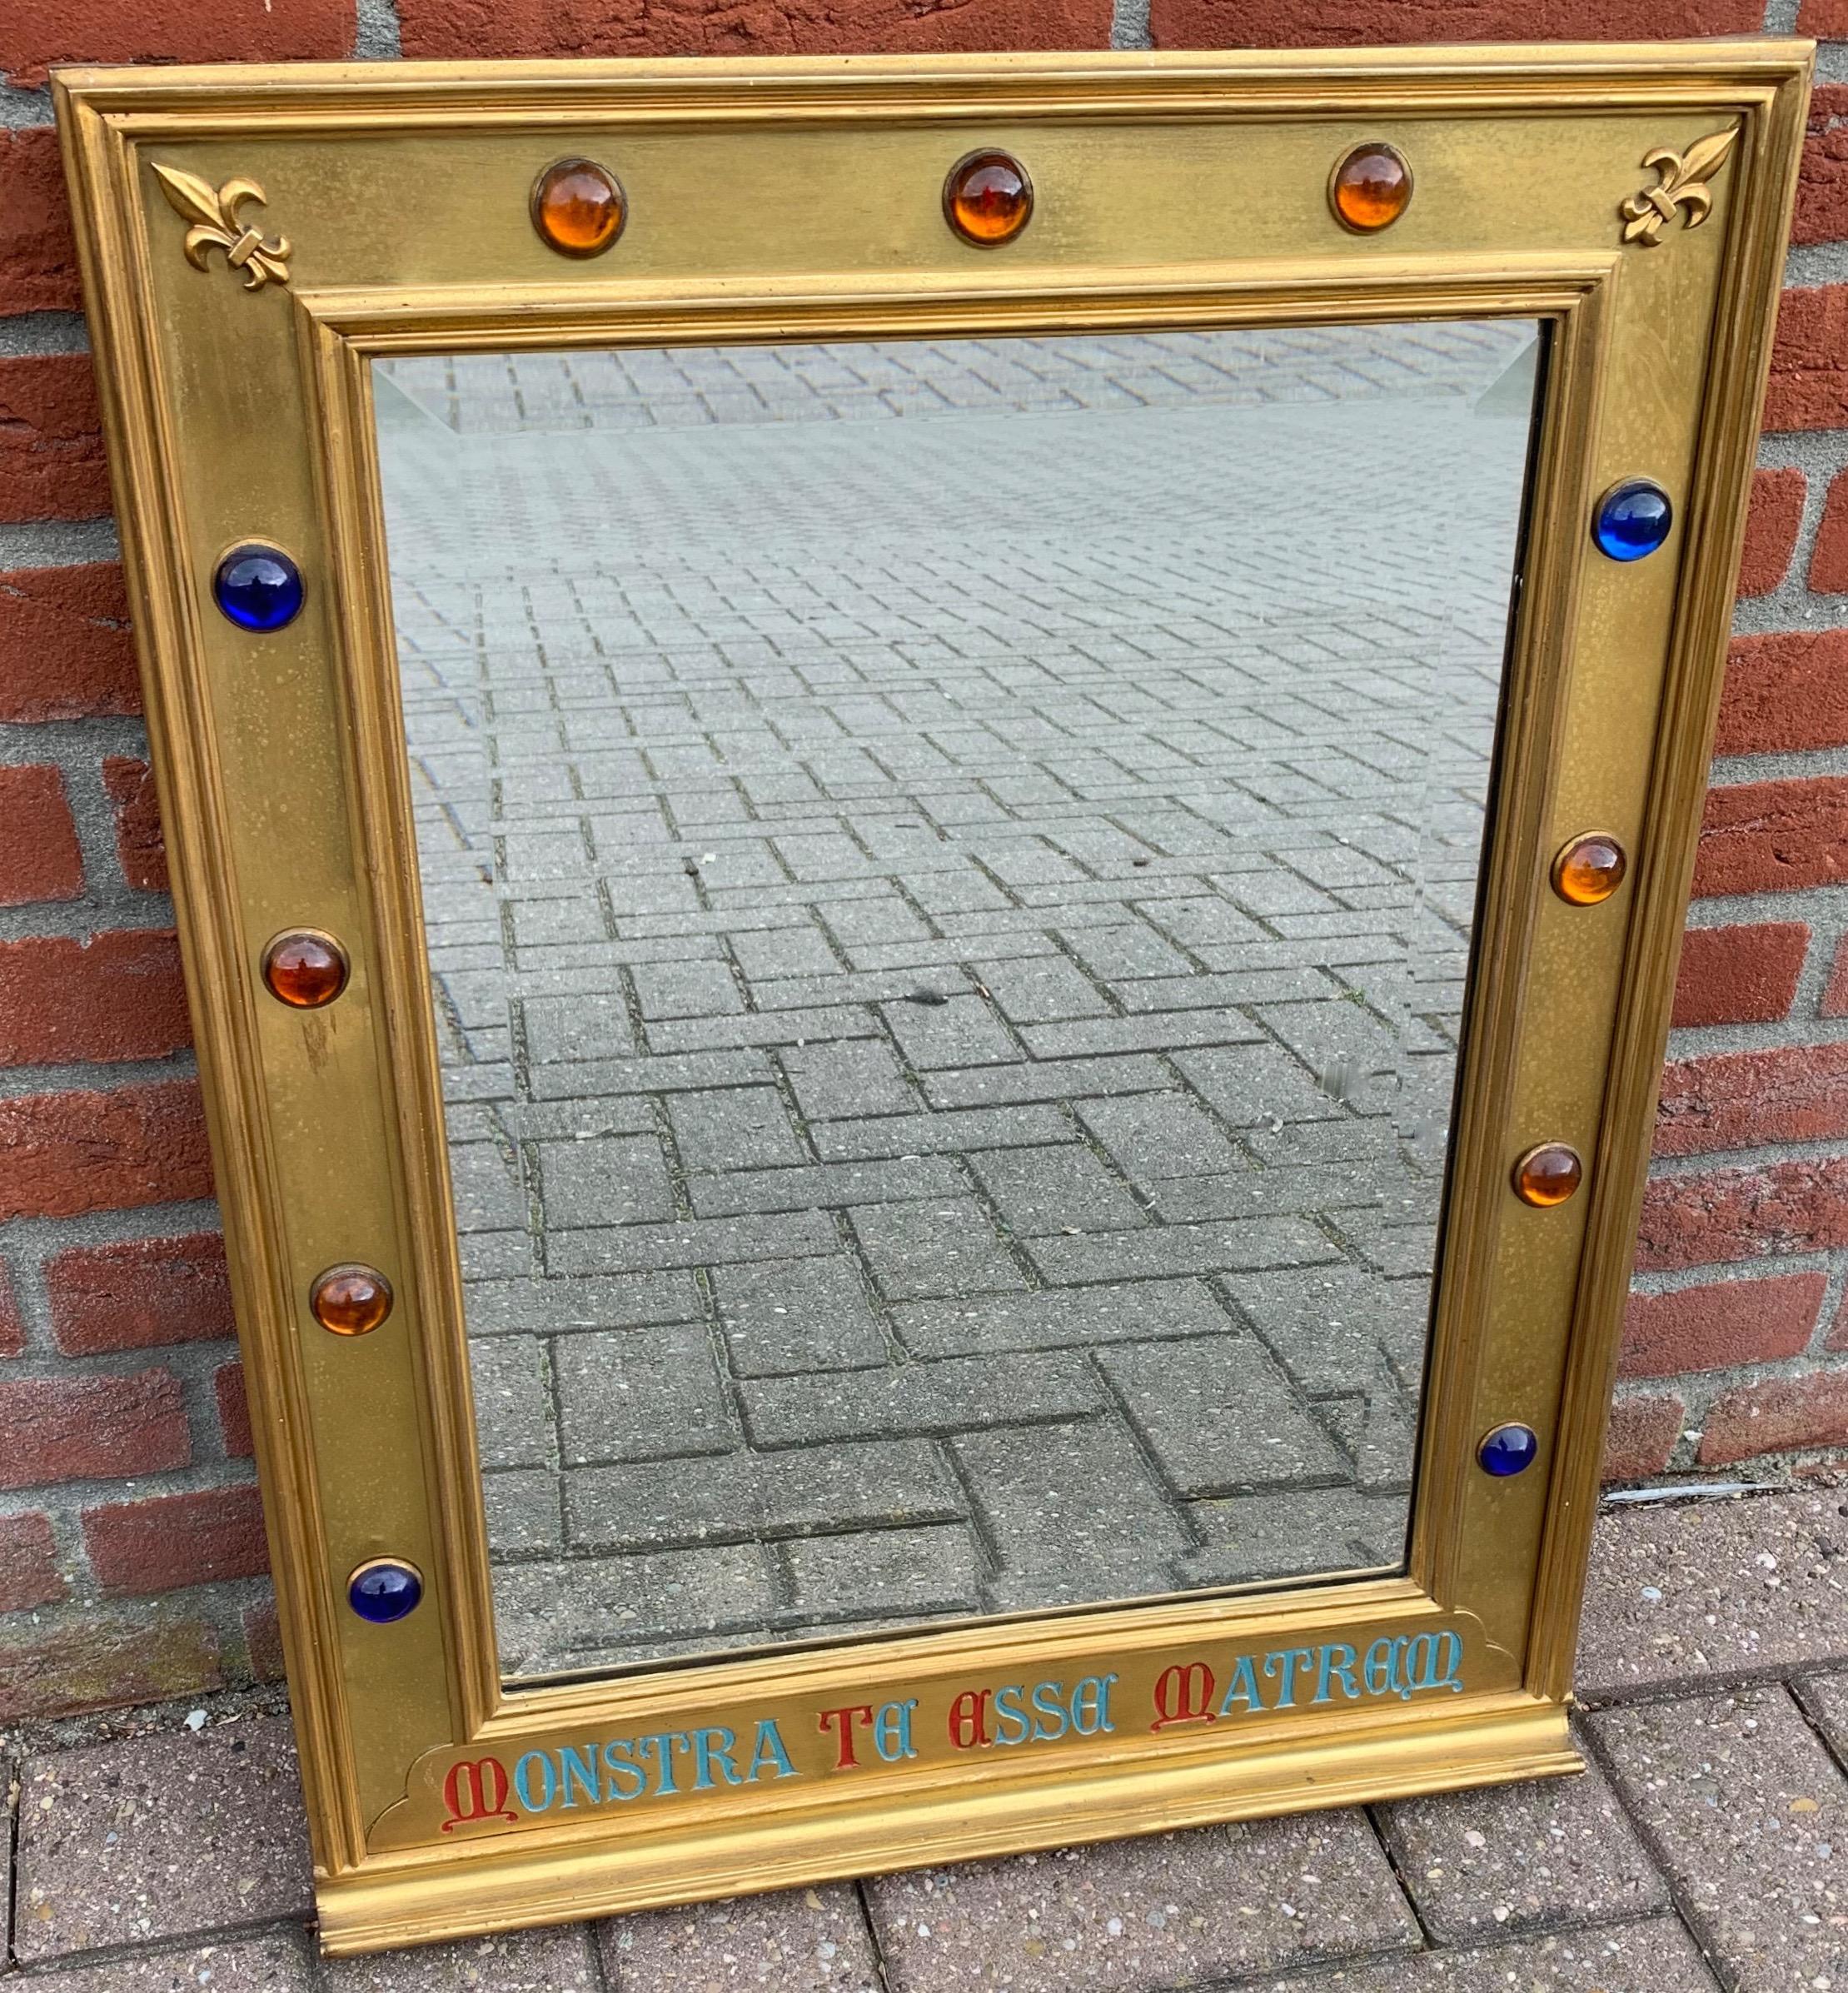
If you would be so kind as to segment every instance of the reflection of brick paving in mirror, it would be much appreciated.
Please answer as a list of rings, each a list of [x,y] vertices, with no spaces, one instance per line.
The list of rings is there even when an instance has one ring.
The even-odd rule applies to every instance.
[[[1521,327],[1487,326],[396,362],[379,396],[398,625],[502,1645],[510,1672],[541,1672],[829,1631],[1371,1567],[1401,1560],[1440,1178],[1523,461],[1532,350]]]

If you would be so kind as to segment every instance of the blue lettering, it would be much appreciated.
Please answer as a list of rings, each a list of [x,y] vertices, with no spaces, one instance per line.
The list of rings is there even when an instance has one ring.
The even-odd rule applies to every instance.
[[[1025,1711],[1024,1700],[1025,1692],[1022,1685],[1006,1686],[995,1692],[994,1708],[997,1727],[995,1741],[1002,1746],[1014,1746],[1025,1741],[1032,1732],[1032,1724]]]
[[[1260,1712],[1263,1707],[1252,1656],[1240,1656],[1235,1665],[1218,1713],[1222,1716],[1232,1715],[1234,1699],[1243,1702],[1249,1711]]]
[[[1056,1682],[1042,1682],[1035,1686],[1030,1701],[1037,1718],[1034,1730],[1034,1741],[1053,1741],[1063,1735],[1068,1726],[1067,1711],[1059,1699],[1063,1690],[1062,1683]]]
[[[1114,1731],[1108,1711],[1109,1691],[1118,1677],[1114,1673],[1103,1677],[1088,1677],[1080,1681],[1073,1692],[1071,1707],[1073,1729],[1081,1736]]]
[[[679,1790],[675,1780],[672,1757],[673,1747],[677,1746],[684,1751],[691,1749],[691,1741],[686,1733],[665,1732],[651,1734],[633,1741],[632,1748],[641,1758],[653,1757],[659,1774],[655,1791],[657,1795],[675,1794]]]
[[[1279,1678],[1279,1691],[1273,1709],[1294,1707],[1295,1672],[1298,1665],[1307,1667],[1314,1665],[1315,1656],[1313,1650],[1282,1650],[1266,1656],[1263,1670],[1267,1676],[1277,1675]]]
[[[875,1716],[873,1730],[874,1744],[882,1759],[889,1762],[916,1756],[911,1736],[911,1716],[918,1703],[914,1700],[903,1702],[889,1702],[880,1707]]]
[[[530,1813],[542,1813],[550,1806],[555,1791],[555,1776],[550,1759],[541,1752],[527,1752],[516,1765],[513,1781],[516,1791],[522,1806]],[[534,1799],[530,1789],[529,1767],[538,1766],[544,1779],[543,1797]]]
[[[729,1755],[736,1744],[735,1734],[727,1727],[700,1728],[691,1735],[695,1767],[695,1790],[710,1789],[715,1782],[711,1772],[715,1763],[725,1783],[734,1785],[743,1782]]]
[[[595,1806],[600,1801],[596,1746],[593,1744],[581,1751],[572,1746],[561,1747],[557,1753],[560,1777],[560,1797],[561,1807],[570,1808],[577,1804],[573,1787],[580,1787],[587,1803]]]
[[[1357,1658],[1355,1648],[1344,1643],[1335,1643],[1322,1647],[1315,1703],[1323,1703],[1331,1701],[1330,1686],[1332,1679],[1339,1681],[1347,1699],[1357,1699],[1360,1692],[1353,1672]]]
[[[646,1790],[647,1776],[630,1758],[630,1744],[625,1740],[615,1740],[604,1745],[603,1761],[608,1773],[603,1796],[605,1801],[627,1801],[639,1796]]]
[[[755,1781],[768,1766],[774,1767],[775,1776],[780,1777],[794,1776],[794,1769],[782,1741],[775,1719],[762,1719],[758,1721],[754,1755],[747,1776],[750,1781]]]

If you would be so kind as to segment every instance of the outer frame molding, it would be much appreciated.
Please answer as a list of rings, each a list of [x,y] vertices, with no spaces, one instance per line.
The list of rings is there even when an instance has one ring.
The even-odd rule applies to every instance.
[[[67,71],[56,81],[187,969],[207,1088],[314,1841],[325,1942],[345,1951],[979,1854],[1562,1771],[1577,1768],[1565,1723],[1608,1391],[1662,1051],[1802,126],[1808,44],[1753,42],[1372,52]],[[369,364],[374,356],[426,351],[1518,314],[1552,328],[1515,625],[1407,1573],[1287,1590],[1212,1593],[676,1665],[610,1679],[503,1688],[497,1667],[373,456]],[[567,149],[610,157],[630,200],[615,254],[593,263],[553,257],[532,235],[526,206],[535,172]],[[637,1740],[771,1724],[790,1766],[737,1788],[661,1789],[627,1805]],[[286,630],[255,640],[219,626],[208,596],[214,549],[259,534],[289,546],[311,580],[305,611]],[[1004,144],[1029,161],[1039,207],[1004,255],[963,245],[942,223],[943,172],[973,144]],[[1412,158],[1419,192],[1383,237],[1352,236],[1332,216],[1329,164],[1350,144],[1382,138]],[[1669,546],[1634,570],[1591,548],[1589,506],[1616,476],[1646,471],[1672,491],[1679,517]],[[285,1012],[262,989],[262,951],[286,927],[341,937],[352,974],[326,1012]],[[308,1283],[326,1265],[363,1259],[388,1271],[398,1298],[390,1323],[361,1339],[316,1331]],[[844,1702],[908,1704],[914,1751],[889,1766],[836,1763],[819,1716]],[[981,1749],[983,1697],[1010,1682],[1058,1681],[1070,1721],[1020,1751]],[[1590,824],[1609,828],[1634,862],[1618,892],[1595,908],[1567,906],[1547,871],[1562,842]],[[346,1574],[368,1557],[406,1557],[426,1575],[426,1601],[391,1627],[358,1622],[341,1597]],[[1512,1160],[1544,1134],[1586,1158],[1586,1188],[1568,1207],[1529,1210],[1508,1189]],[[1494,1423],[1518,1418],[1540,1436],[1542,1465],[1512,1482],[1477,1473],[1476,1442]],[[1646,174],[1701,164],[1711,220],[1684,187],[1652,236],[1624,239]],[[803,201],[850,150],[864,197],[850,212]],[[526,1806],[544,1780],[574,1790],[564,1752],[595,1751],[571,1811]]]

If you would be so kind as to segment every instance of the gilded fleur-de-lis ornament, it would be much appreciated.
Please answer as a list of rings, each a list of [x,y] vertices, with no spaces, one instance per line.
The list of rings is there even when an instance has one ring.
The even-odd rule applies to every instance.
[[[1685,211],[1685,227],[1691,229],[1704,222],[1712,208],[1712,197],[1706,183],[1724,163],[1736,139],[1739,127],[1734,126],[1698,140],[1684,155],[1662,147],[1646,153],[1641,165],[1657,172],[1658,184],[1624,199],[1620,209],[1625,222],[1621,240],[1648,247],[1659,246],[1664,228],[1674,222],[1677,212]]]
[[[243,271],[246,288],[257,291],[272,280],[286,285],[291,246],[284,236],[268,240],[242,218],[240,211],[247,204],[264,205],[266,197],[261,186],[249,179],[232,178],[214,191],[208,182],[190,172],[156,163],[153,167],[168,202],[181,217],[193,224],[185,236],[184,252],[189,262],[202,271],[207,269],[208,252],[214,247],[222,250],[232,269]]]

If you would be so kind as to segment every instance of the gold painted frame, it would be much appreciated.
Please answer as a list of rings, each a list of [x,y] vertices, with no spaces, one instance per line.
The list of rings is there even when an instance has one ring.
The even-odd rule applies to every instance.
[[[334,1951],[533,1923],[1059,1843],[1577,1769],[1566,1712],[1606,1403],[1651,1122],[1800,142],[1809,47],[1773,42],[1313,54],[404,65],[67,71],[56,82],[207,1099],[312,1833],[323,1937]],[[1477,952],[1408,1567],[1402,1577],[1189,1596],[504,1689],[496,1663],[370,415],[369,361],[426,351],[1522,314],[1551,326]],[[605,158],[624,184],[630,212],[615,253],[567,259],[530,226],[535,175],[565,153]],[[1037,195],[1034,226],[1002,252],[969,246],[945,227],[939,190],[972,146],[1001,145],[1027,160]],[[286,629],[253,640],[215,612],[209,579],[217,555],[260,536],[290,548],[310,578],[306,607]],[[1330,164],[1348,145],[1383,138],[1414,162],[1418,192],[1402,221],[1357,237],[1331,212]],[[323,1011],[286,1010],[266,995],[262,951],[296,926],[339,935],[351,959],[341,998]],[[1658,556],[1621,566],[1595,550],[1587,524],[1614,481],[1645,474],[1676,506]],[[306,1308],[323,1268],[367,1260],[389,1271],[397,1303],[379,1333],[336,1338]],[[1591,827],[1615,833],[1633,860],[1602,905],[1566,904],[1549,884],[1555,854]],[[1068,1721],[1019,1751],[986,1747],[993,1693],[1009,1683],[1058,1681]],[[1526,1208],[1510,1193],[1515,1158],[1545,1139],[1566,1140],[1586,1158],[1584,1189],[1557,1209]],[[821,1713],[846,1704],[909,1706],[895,1761],[837,1763]],[[349,1572],[391,1554],[416,1564],[422,1606],[393,1626],[370,1625],[345,1603]],[[735,1787],[690,1771],[667,1739],[731,1731],[765,1775]],[[1477,1470],[1479,1437],[1504,1419],[1532,1425],[1540,1463],[1512,1481]],[[850,156],[859,197],[813,199]]]

